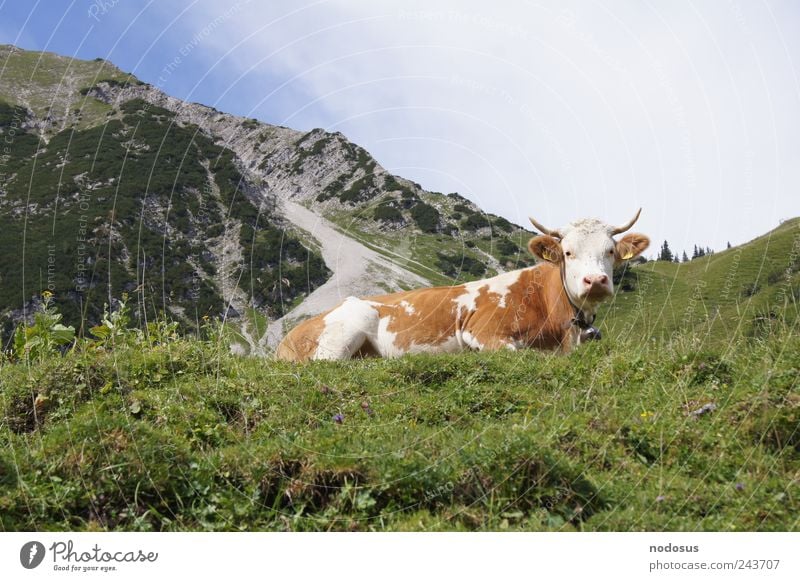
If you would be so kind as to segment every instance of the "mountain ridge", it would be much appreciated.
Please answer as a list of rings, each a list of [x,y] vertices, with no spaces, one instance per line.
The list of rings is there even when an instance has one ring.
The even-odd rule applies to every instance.
[[[102,60],[84,61],[2,45],[0,49],[0,102],[5,103],[6,123],[0,131],[14,132],[17,145],[9,158],[31,174],[27,192],[16,174],[0,171],[0,219],[11,222],[49,211],[55,225],[59,212],[34,179],[40,170],[61,171],[48,185],[56,201],[65,187],[74,198],[78,186],[104,190],[117,201],[120,191],[146,205],[138,210],[144,228],[162,236],[162,252],[166,258],[181,230],[169,222],[177,211],[188,239],[209,244],[195,251],[213,266],[207,273],[192,263],[213,299],[229,307],[203,313],[246,319],[241,325],[248,349],[258,351],[264,337],[258,319],[280,320],[332,276],[330,265],[324,266],[314,234],[284,219],[282,202],[297,203],[330,222],[343,238],[364,246],[363,255],[373,257],[362,273],[377,268],[381,276],[363,276],[370,284],[348,277],[353,292],[386,292],[426,283],[450,284],[534,263],[524,248],[530,233],[500,217],[485,214],[463,197],[429,192],[413,182],[387,172],[369,153],[340,134],[317,129],[303,132],[221,112],[209,106],[181,101]],[[130,240],[108,258],[108,290],[125,290],[113,282],[126,272],[129,278],[139,271],[139,251]],[[279,260],[268,256],[281,239],[276,231],[284,232],[307,251],[305,283],[296,273],[290,280],[280,273],[300,271],[302,250],[293,245],[295,255]],[[204,222],[197,220],[198,205],[188,200],[193,194],[202,203],[209,195],[220,209],[235,210],[245,217],[228,216],[220,233],[218,211]],[[155,305],[181,318],[192,300],[164,291]],[[126,159],[148,156],[149,178],[123,176]],[[169,132],[182,133],[185,147],[162,165]],[[104,141],[119,138],[119,163],[98,164],[107,153]],[[150,188],[154,177],[163,178],[161,203],[133,186]],[[94,173],[91,183],[77,184],[85,175],[69,172],[83,161]],[[226,200],[217,199],[217,170],[227,175]],[[137,211],[131,207],[110,216],[130,221]],[[28,291],[22,314],[30,312],[36,300]],[[266,218],[271,234],[260,233],[259,215]],[[8,321],[10,305],[7,296],[0,305]],[[168,268],[162,267],[164,281],[175,282]],[[190,180],[184,180],[185,165],[195,168]],[[149,299],[144,293],[137,297],[140,309]],[[17,282],[10,266],[6,264],[6,277]],[[79,161],[75,156],[76,142],[81,145]],[[207,192],[199,168],[205,168]],[[107,292],[107,301],[113,301],[115,292]],[[175,174],[171,189],[165,182]],[[142,286],[129,283],[128,291]],[[94,303],[95,318],[101,308]]]

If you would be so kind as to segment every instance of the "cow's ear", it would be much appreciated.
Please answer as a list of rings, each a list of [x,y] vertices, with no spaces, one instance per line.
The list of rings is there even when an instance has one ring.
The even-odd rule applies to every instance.
[[[528,247],[530,252],[539,259],[554,263],[561,263],[563,255],[560,243],[556,238],[546,235],[541,235],[533,238],[529,241]]]
[[[637,257],[649,247],[650,241],[648,237],[644,235],[636,233],[631,233],[626,235],[616,243],[616,257],[618,262],[629,260]]]

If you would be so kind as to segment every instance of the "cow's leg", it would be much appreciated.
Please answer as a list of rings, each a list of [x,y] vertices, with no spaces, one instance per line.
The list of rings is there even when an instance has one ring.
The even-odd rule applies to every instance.
[[[494,351],[506,349],[509,350],[517,350],[517,346],[513,339],[506,337],[493,334],[479,332],[474,334],[467,331],[462,334],[462,340],[466,346],[473,350],[480,351]]]
[[[348,359],[365,347],[365,343],[376,334],[379,318],[377,311],[367,302],[350,296],[338,307],[326,315],[324,319],[325,327],[320,335],[313,359],[337,360]]]
[[[517,347],[514,341],[510,339],[499,337],[490,337],[482,347],[480,351],[490,351],[507,350],[516,351]]]

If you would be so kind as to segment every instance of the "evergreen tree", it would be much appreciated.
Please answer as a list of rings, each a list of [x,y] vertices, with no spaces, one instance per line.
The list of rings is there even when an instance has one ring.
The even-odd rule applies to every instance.
[[[694,245],[693,252],[691,259],[693,260],[699,257],[699,253],[698,250],[697,245]]]
[[[732,247],[730,242],[728,240],[727,245],[727,249],[730,249]]]
[[[685,263],[689,261],[689,259],[685,250],[684,249],[682,256],[682,262]]]
[[[672,262],[673,258],[673,254],[668,245],[668,242],[665,240],[663,245],[662,245],[658,260]]]

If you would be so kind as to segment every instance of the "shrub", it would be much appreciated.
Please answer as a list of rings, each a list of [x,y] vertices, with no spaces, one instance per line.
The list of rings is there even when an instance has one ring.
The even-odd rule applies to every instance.
[[[479,213],[473,213],[466,218],[462,224],[462,228],[468,231],[475,231],[490,226],[489,220],[483,215]]]
[[[391,222],[403,222],[403,214],[395,207],[388,204],[384,204],[375,208],[373,215],[374,219],[377,220]]]
[[[14,337],[14,353],[18,358],[28,361],[37,361],[52,353],[57,348],[71,343],[76,335],[74,327],[61,325],[62,314],[60,314],[52,303],[53,294],[49,291],[45,291],[42,295],[42,302],[39,310],[34,316],[34,324],[30,326],[22,324],[17,327]]]
[[[439,226],[440,214],[434,207],[420,201],[411,208],[411,216],[417,225],[423,232],[430,233],[436,232]]]
[[[437,265],[443,273],[449,276],[456,277],[465,273],[477,278],[483,276],[486,272],[486,268],[481,262],[466,254],[458,256],[451,255],[437,251],[438,260]]]

